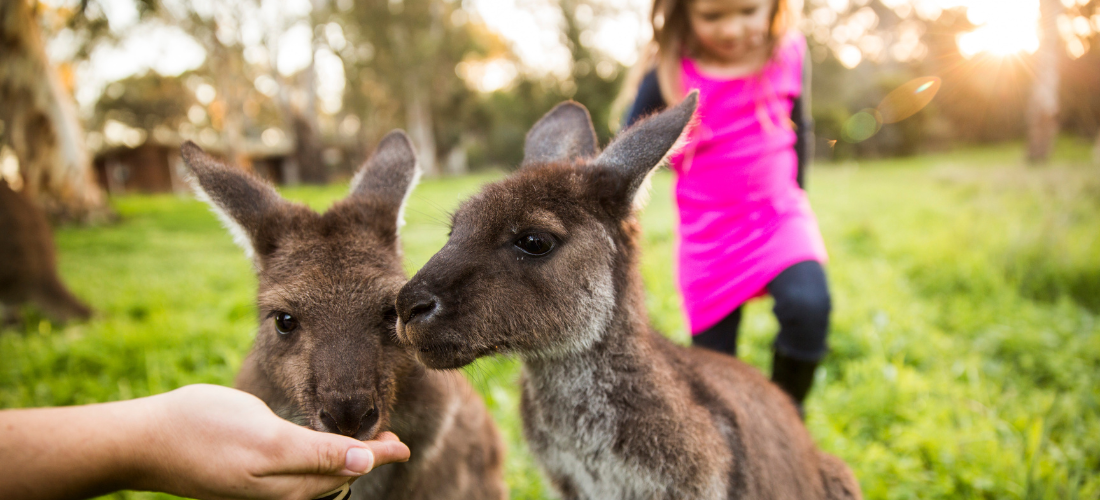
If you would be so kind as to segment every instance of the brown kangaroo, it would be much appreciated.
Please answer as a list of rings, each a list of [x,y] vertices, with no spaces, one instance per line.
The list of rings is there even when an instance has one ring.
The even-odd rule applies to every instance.
[[[60,322],[76,319],[84,320],[91,316],[91,309],[74,296],[63,284],[57,274],[55,247],[50,227],[44,214],[32,202],[10,188],[5,180],[0,179],[0,319],[4,319],[5,309],[10,308],[14,319],[18,314],[15,308],[25,302],[30,301],[42,309],[50,318]]]
[[[500,499],[507,496],[502,474],[503,442],[482,401],[459,373],[426,370],[407,349],[396,342],[394,299],[407,278],[402,269],[398,236],[404,203],[419,174],[413,149],[404,133],[395,131],[388,134],[354,178],[349,196],[322,215],[282,198],[272,187],[243,171],[223,165],[189,142],[182,146],[182,156],[192,172],[191,183],[198,197],[208,202],[252,260],[259,278],[258,303],[260,325],[252,352],[246,358],[235,385],[262,398],[278,415],[310,428],[367,440],[384,430],[394,431],[413,452],[409,461],[380,468],[354,482],[352,489],[355,498],[424,499]]]
[[[860,499],[858,482],[843,461],[817,450],[790,399],[759,372],[731,356],[675,345],[649,328],[641,277],[638,268],[640,230],[633,211],[648,177],[670,151],[693,116],[698,96],[693,93],[684,102],[625,131],[600,154],[587,110],[572,101],[560,105],[543,117],[527,135],[524,164],[517,173],[484,189],[455,212],[450,240],[402,289],[397,300],[399,337],[418,349],[418,358],[432,368],[456,368],[491,353],[514,352],[524,361],[521,408],[525,433],[535,456],[564,499]]]

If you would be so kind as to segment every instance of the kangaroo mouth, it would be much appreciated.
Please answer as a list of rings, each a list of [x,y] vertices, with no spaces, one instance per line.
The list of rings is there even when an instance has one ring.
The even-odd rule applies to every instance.
[[[467,345],[446,342],[426,344],[421,343],[416,346],[416,356],[421,362],[430,368],[437,369],[458,369],[471,363],[483,354]]]
[[[366,441],[374,439],[383,431],[382,427],[378,421],[366,428],[362,429],[355,434],[354,438],[361,441]]]
[[[300,411],[295,406],[287,405],[271,409],[275,414],[287,421],[318,432],[338,434],[342,434],[322,422],[320,418],[311,418]],[[387,419],[382,414],[384,410],[380,407],[373,412],[365,416],[358,430],[349,436],[361,441],[369,441],[385,430],[383,425]]]
[[[430,343],[418,342],[413,346],[416,351],[416,356],[421,363],[433,369],[455,369],[463,367],[482,357],[503,351],[508,347],[504,344],[485,346],[479,346],[453,342],[434,342]]]
[[[451,330],[442,331],[418,323],[408,324],[398,321],[397,329],[399,341],[415,353],[417,359],[426,366],[433,369],[456,369],[468,365],[480,357],[499,351],[501,346],[482,347],[468,343],[445,340],[436,340],[442,338],[463,338]]]
[[[382,410],[379,408],[365,415],[358,429],[349,434],[337,429],[333,429],[333,425],[324,423],[320,418],[309,422],[305,426],[315,431],[343,435],[362,441],[366,441],[374,439],[385,430],[384,425],[384,419],[381,414]]]

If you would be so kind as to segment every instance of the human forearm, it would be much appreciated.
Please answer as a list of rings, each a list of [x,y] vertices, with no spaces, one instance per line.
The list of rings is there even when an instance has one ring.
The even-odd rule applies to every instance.
[[[138,465],[143,459],[140,443],[147,439],[146,427],[148,406],[134,401],[126,401],[75,407],[69,407],[0,411],[0,464],[0,498],[52,499],[57,498],[82,498],[130,487],[139,474]]]
[[[278,418],[260,399],[240,391],[219,386],[192,385],[159,395],[123,402],[63,408],[0,411],[0,498],[54,499],[87,497],[120,489],[152,490],[201,499],[309,499],[332,489],[380,465],[409,459],[409,450],[390,432],[364,443],[344,436],[315,432]]]

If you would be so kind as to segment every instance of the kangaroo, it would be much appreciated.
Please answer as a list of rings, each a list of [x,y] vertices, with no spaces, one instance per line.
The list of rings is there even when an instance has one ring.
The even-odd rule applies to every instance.
[[[463,203],[454,215],[449,241],[403,288],[397,297],[398,337],[416,348],[418,358],[432,368],[455,368],[492,353],[517,353],[523,362],[521,411],[525,435],[536,458],[564,499],[861,499],[859,485],[845,463],[816,449],[791,400],[759,372],[731,356],[675,345],[649,327],[638,265],[640,228],[634,214],[650,175],[672,149],[693,117],[698,95],[694,92],[682,103],[623,132],[600,154],[587,109],[573,102],[563,103],[544,116],[527,134],[522,169]]]
[[[6,180],[0,179],[0,252],[0,320],[4,314],[10,314],[12,320],[17,320],[18,314],[17,307],[29,300],[39,307],[53,320],[63,322],[74,319],[84,320],[91,316],[92,310],[72,294],[61,281],[57,273],[55,247],[50,227],[44,214],[32,202],[10,188]]]
[[[402,268],[398,235],[404,204],[419,175],[411,143],[402,131],[390,132],[352,180],[350,194],[322,215],[282,198],[270,185],[240,170],[223,165],[189,141],[181,149],[196,196],[208,202],[252,260],[259,279],[257,303],[260,323],[253,349],[245,359],[235,385],[261,398],[280,416],[310,428],[368,440],[385,430],[394,431],[413,452],[409,462],[378,468],[351,485],[353,498],[424,499],[502,499],[507,495],[502,473],[503,442],[482,401],[461,374],[427,370],[407,348],[396,343],[394,299],[407,278]]]

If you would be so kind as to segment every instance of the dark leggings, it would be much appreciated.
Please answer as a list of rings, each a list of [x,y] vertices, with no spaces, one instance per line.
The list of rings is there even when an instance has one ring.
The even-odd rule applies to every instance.
[[[831,301],[823,268],[817,261],[805,261],[792,265],[783,271],[767,285],[767,291],[775,299],[774,312],[781,327],[775,342],[775,348],[778,353],[788,357],[811,362],[819,361],[827,351],[826,339],[831,308]],[[738,333],[743,309],[739,307],[715,325],[693,337],[692,344],[736,356]]]

